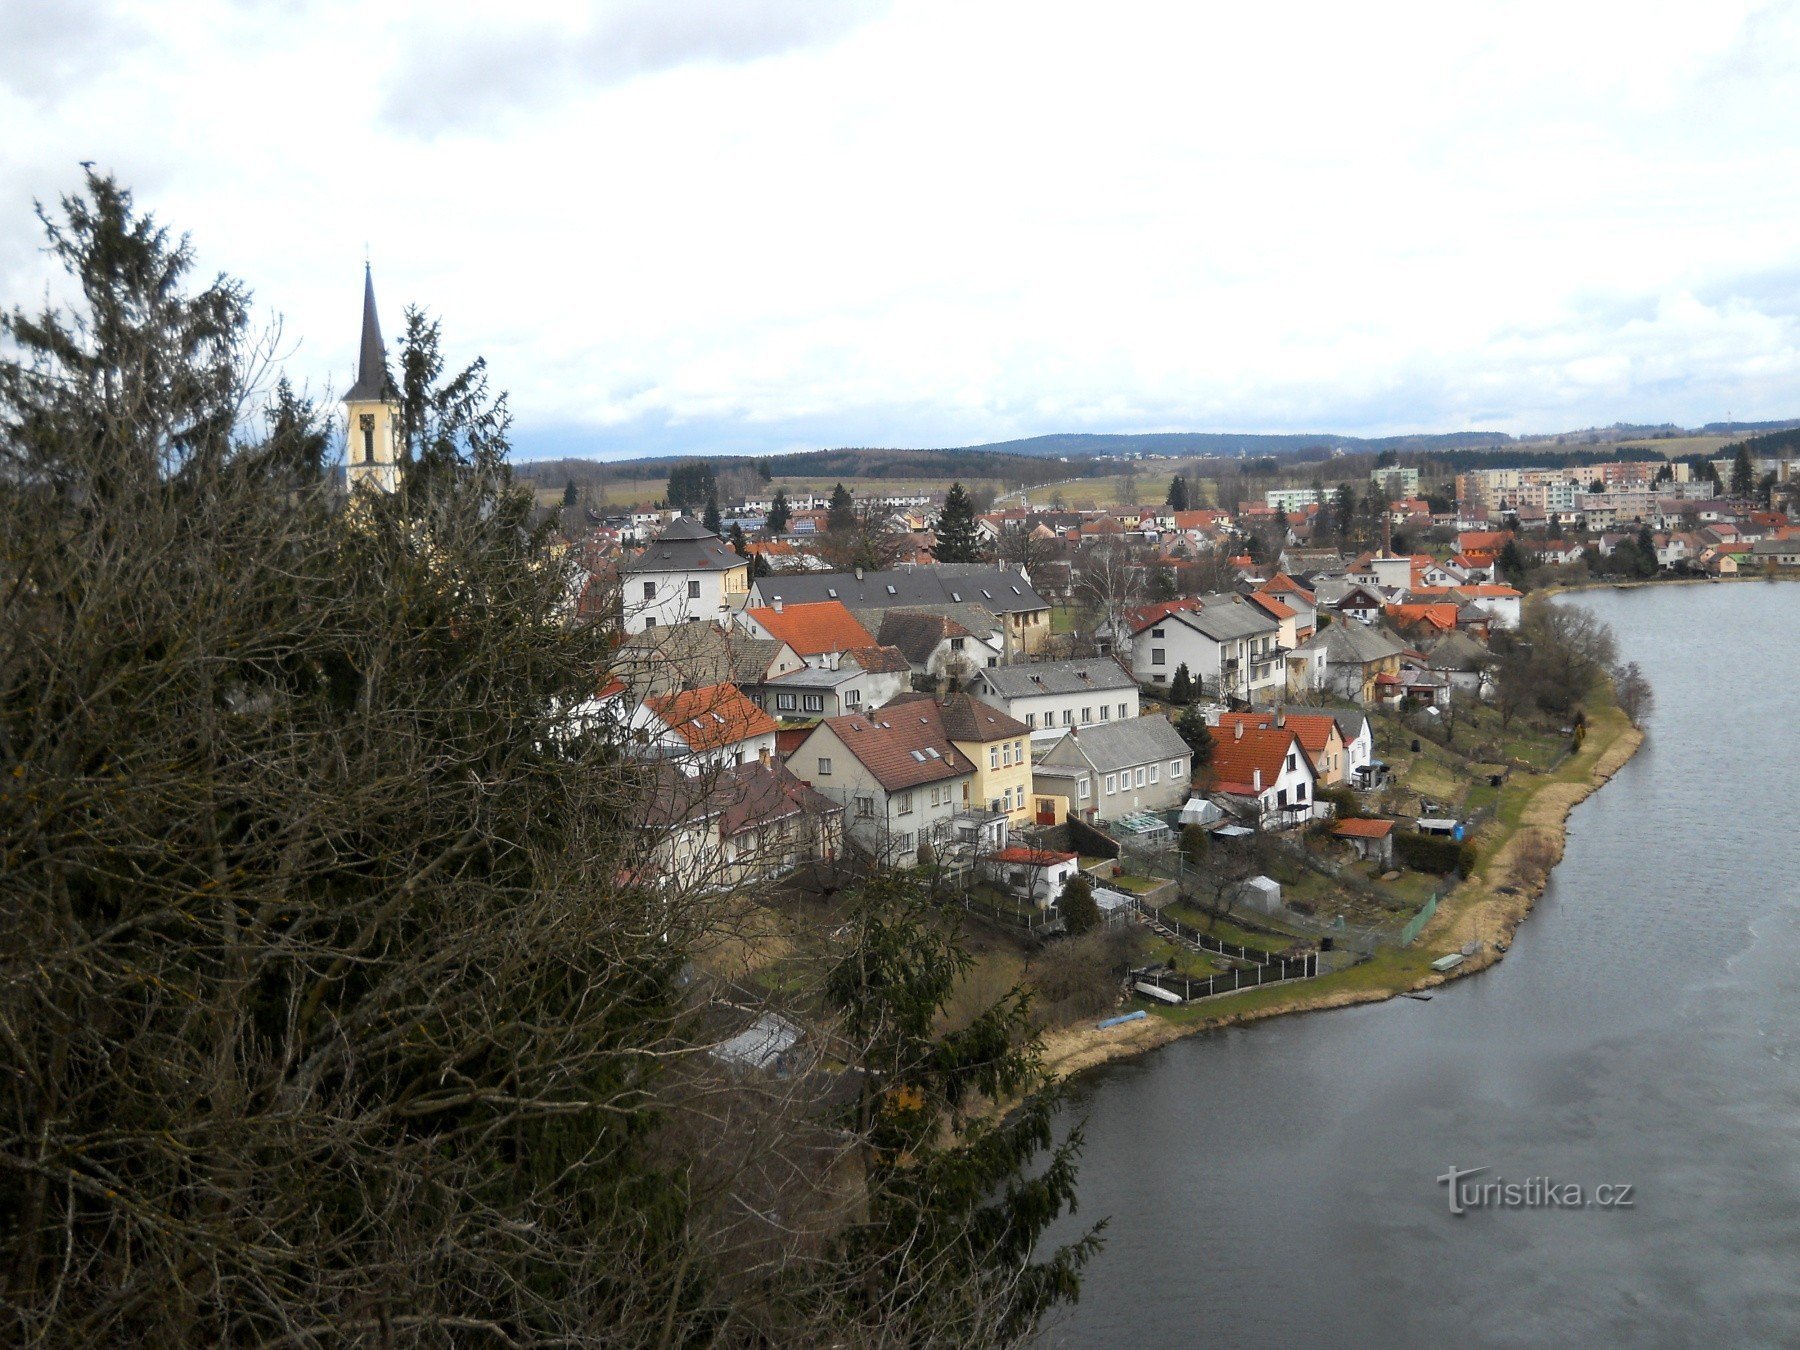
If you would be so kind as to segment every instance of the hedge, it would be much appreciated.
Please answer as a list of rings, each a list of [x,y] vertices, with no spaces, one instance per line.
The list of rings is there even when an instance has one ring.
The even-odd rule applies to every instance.
[[[1411,870],[1442,875],[1457,872],[1466,878],[1473,872],[1477,855],[1473,843],[1447,837],[1413,832],[1395,834],[1395,851],[1400,861]]]

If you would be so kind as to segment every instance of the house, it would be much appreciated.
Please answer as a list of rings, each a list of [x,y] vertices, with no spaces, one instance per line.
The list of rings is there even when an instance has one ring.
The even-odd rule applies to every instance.
[[[1036,901],[1041,906],[1048,907],[1058,900],[1066,883],[1079,871],[1079,857],[1076,853],[1042,849],[1021,845],[1013,845],[979,859],[978,872],[987,879],[1022,897]]]
[[[981,669],[999,664],[1004,652],[1004,642],[995,642],[992,635],[980,636],[946,613],[913,610],[890,610],[881,616],[876,641],[903,654],[912,673],[934,682],[960,683]]]
[[[1036,762],[1033,785],[1040,794],[1067,796],[1073,813],[1085,820],[1112,820],[1138,812],[1157,812],[1181,806],[1187,800],[1191,779],[1192,750],[1164,716],[1154,715],[1072,729],[1062,735]]]
[[[1293,611],[1295,627],[1295,646],[1313,636],[1317,626],[1315,598],[1313,592],[1285,573],[1279,572],[1265,583],[1257,594],[1272,597]]]
[[[847,838],[882,865],[904,866],[942,856],[958,838],[957,816],[970,808],[974,764],[950,743],[934,701],[895,709],[843,715],[819,722],[788,758],[788,766],[808,784],[846,809],[845,828]],[[1005,819],[999,816],[997,828],[976,841],[980,852],[1005,846]]]
[[[1419,603],[1451,602],[1460,606],[1466,602],[1472,602],[1491,615],[1495,627],[1517,631],[1521,621],[1522,593],[1510,585],[1484,583],[1449,588],[1415,587],[1407,599]]]
[[[866,647],[833,654],[835,664],[824,667],[808,665],[761,682],[744,690],[759,706],[785,720],[828,718],[879,706],[908,689],[910,671],[901,655],[889,648]]]
[[[1750,548],[1750,558],[1753,565],[1759,567],[1800,567],[1800,539],[1763,538],[1756,541]]]
[[[902,693],[881,707],[882,715],[901,712],[918,703],[934,703],[951,744],[967,758],[974,768],[969,795],[970,803],[1007,816],[1010,827],[1030,824],[1030,797],[1033,784],[1030,745],[1031,730],[1010,715],[965,693],[951,693],[939,700],[928,694]]]
[[[1283,697],[1287,680],[1284,650],[1279,643],[1281,624],[1263,607],[1235,594],[1204,597],[1200,608],[1172,611],[1134,631],[1131,652],[1132,671],[1142,683],[1167,685],[1182,664],[1209,693],[1253,703]]]
[[[1394,862],[1394,821],[1363,818],[1350,818],[1337,821],[1332,830],[1333,836],[1347,842],[1362,860],[1375,862],[1385,870],[1392,869]]]
[[[1213,791],[1245,804],[1260,824],[1278,828],[1303,823],[1314,818],[1318,781],[1313,762],[1294,730],[1286,726],[1252,727],[1241,722],[1216,737],[1211,763],[1207,767]]]
[[[1383,615],[1387,601],[1380,587],[1364,582],[1353,582],[1333,606],[1340,615],[1367,625],[1377,622]]]
[[[1367,706],[1377,701],[1379,682],[1384,675],[1397,681],[1401,656],[1408,648],[1381,629],[1354,622],[1339,622],[1327,627],[1301,648],[1300,652],[1323,651],[1325,658],[1325,688],[1340,697],[1352,699]]]
[[[809,861],[828,861],[840,856],[843,848],[843,807],[806,786],[780,763],[751,762],[692,776],[669,764],[656,764],[636,795],[642,843],[648,851],[647,870],[661,884],[692,890],[720,890],[778,878]]]
[[[1372,727],[1367,716],[1360,709],[1350,708],[1327,709],[1338,724],[1345,748],[1345,771],[1347,780],[1354,784],[1358,783],[1359,771],[1366,771],[1375,763]]]
[[[1047,742],[1068,728],[1139,717],[1140,695],[1136,681],[1116,660],[1107,657],[992,668],[979,671],[971,682],[968,693],[1025,724],[1035,740]]]
[[[623,631],[631,635],[651,627],[724,618],[742,604],[749,587],[749,564],[702,524],[684,516],[671,521],[644,550],[621,567]]]
[[[803,667],[805,662],[782,641],[754,638],[742,632],[730,632],[711,622],[650,627],[623,640],[613,660],[612,671],[627,685],[635,702],[653,694],[728,682],[744,687]]]
[[[777,723],[730,682],[648,696],[630,719],[630,734],[638,757],[667,759],[689,775],[703,774],[712,769],[774,760]]]
[[[752,603],[771,606],[778,597],[790,605],[838,599],[851,609],[898,609],[967,604],[981,605],[1000,618],[1009,655],[1036,654],[1050,638],[1050,608],[1023,571],[986,564],[909,565],[884,571],[863,571],[762,577],[751,583]]]
[[[784,640],[809,666],[824,667],[834,665],[836,656],[847,648],[876,646],[876,640],[840,601],[832,600],[810,603],[790,604],[777,600],[769,606],[746,606],[739,617],[740,626],[756,637]]]
[[[1238,724],[1265,729],[1287,727],[1293,731],[1311,759],[1319,786],[1333,786],[1346,781],[1349,773],[1343,736],[1335,718],[1330,713],[1272,709],[1252,712],[1222,713],[1218,722],[1219,734],[1230,736]]]
[[[1489,672],[1496,663],[1490,650],[1464,632],[1459,631],[1447,634],[1431,644],[1427,651],[1427,668],[1445,678],[1453,690],[1484,699],[1491,690],[1492,678]]]

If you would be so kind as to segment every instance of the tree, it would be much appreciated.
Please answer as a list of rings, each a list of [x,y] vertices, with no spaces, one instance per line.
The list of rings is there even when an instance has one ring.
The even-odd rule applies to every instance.
[[[766,517],[764,531],[771,538],[781,535],[787,528],[791,515],[791,509],[784,489],[778,489]]]
[[[1730,493],[1734,498],[1748,498],[1754,493],[1756,485],[1756,471],[1747,444],[1740,443],[1733,458],[1730,482]]]
[[[562,498],[562,505],[565,509],[575,507],[579,501],[579,489],[572,478],[567,481]]]
[[[840,481],[834,488],[829,500],[827,519],[827,529],[834,531],[846,531],[854,528],[856,521],[855,503],[852,495]]]
[[[1616,701],[1634,726],[1642,726],[1654,710],[1655,699],[1653,687],[1636,662],[1628,662],[1613,672]]]
[[[886,510],[872,502],[863,502],[853,506],[848,527],[830,531],[818,542],[817,551],[836,570],[860,568],[868,570],[884,570],[894,566],[907,546],[906,539],[891,527]]]
[[[746,558],[750,557],[748,542],[740,522],[734,521],[730,527],[729,536],[729,543],[734,552],[741,558]]]
[[[1666,462],[1659,466],[1653,480],[1653,485],[1659,485],[1672,481],[1674,476],[1673,466]]]
[[[981,556],[980,539],[976,529],[973,503],[960,482],[953,482],[934,528],[936,539],[934,557],[940,563],[969,563],[979,561]]]
[[[1193,681],[1187,664],[1183,662],[1178,665],[1170,682],[1169,697],[1171,704],[1186,705],[1193,701]]]
[[[667,487],[666,500],[669,507],[685,513],[717,496],[718,488],[715,471],[710,463],[703,461],[679,463],[670,470]]]
[[[1521,589],[1529,571],[1529,564],[1515,537],[1508,539],[1497,560],[1497,571],[1503,581]]]
[[[1337,490],[1334,511],[1334,517],[1340,539],[1346,542],[1351,538],[1354,523],[1357,500],[1354,488],[1348,482],[1340,484]]]
[[[1183,712],[1175,728],[1193,752],[1193,766],[1196,772],[1211,764],[1214,748],[1214,735],[1199,704],[1192,704]]]
[[[1106,535],[1084,548],[1079,559],[1080,575],[1076,585],[1077,599],[1090,621],[1085,627],[1090,634],[1104,629],[1116,645],[1128,633],[1130,612],[1142,603],[1146,582],[1145,569],[1131,547],[1116,535]]]
[[[1210,850],[1210,835],[1203,825],[1197,824],[1187,824],[1182,829],[1180,839],[1181,856],[1189,866],[1198,867],[1203,866],[1207,860]]]
[[[1092,886],[1086,877],[1076,873],[1063,884],[1058,906],[1066,932],[1071,936],[1078,937],[1098,927],[1101,921],[1101,915],[1092,892]]]
[[[1186,512],[1189,508],[1189,495],[1187,482],[1184,477],[1177,475],[1172,479],[1164,502],[1173,512]]]
[[[716,535],[721,534],[721,516],[716,497],[710,495],[706,500],[702,518],[703,527],[710,533]]]

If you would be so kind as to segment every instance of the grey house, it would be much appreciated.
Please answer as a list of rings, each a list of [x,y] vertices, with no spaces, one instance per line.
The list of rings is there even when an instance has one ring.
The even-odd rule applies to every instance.
[[[1086,820],[1111,820],[1142,811],[1156,812],[1179,807],[1187,801],[1192,775],[1192,750],[1164,716],[1154,715],[1069,730],[1033,766],[1033,787],[1037,793],[1067,796],[1070,812]]]

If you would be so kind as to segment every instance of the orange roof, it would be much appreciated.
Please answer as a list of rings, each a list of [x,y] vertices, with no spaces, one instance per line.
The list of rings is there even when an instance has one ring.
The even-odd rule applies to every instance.
[[[839,600],[786,605],[779,610],[772,606],[750,607],[745,612],[773,636],[785,641],[802,657],[878,645],[875,639]]]
[[[1284,573],[1278,572],[1260,588],[1265,592],[1284,594],[1292,593],[1305,598],[1309,604],[1312,599],[1312,593],[1291,577]]]
[[[987,856],[993,861],[1036,866],[1049,866],[1076,860],[1078,853],[1035,849],[1020,845],[1013,845]]]
[[[1454,587],[1422,587],[1414,590],[1413,594],[1418,597],[1439,597],[1447,595],[1452,591],[1471,598],[1496,598],[1519,597],[1523,594],[1509,585],[1480,583],[1478,584],[1466,584]]]
[[[1466,554],[1497,554],[1504,550],[1506,544],[1514,539],[1514,535],[1508,531],[1470,531],[1459,534],[1457,543],[1459,551]]]
[[[1211,767],[1222,792],[1253,793],[1273,788],[1282,771],[1285,758],[1299,738],[1291,728],[1258,728],[1238,724],[1226,735],[1224,725],[1216,737]],[[1310,768],[1311,760],[1303,753],[1301,758]],[[1260,771],[1260,788],[1255,785]]]
[[[1278,620],[1295,617],[1295,611],[1271,595],[1258,591],[1250,594],[1247,599]]]
[[[1203,603],[1196,599],[1178,599],[1134,608],[1127,613],[1127,622],[1131,632],[1136,634],[1176,612],[1196,612],[1204,608]]]
[[[1453,603],[1407,603],[1385,605],[1385,611],[1397,626],[1404,628],[1423,626],[1446,632],[1453,630],[1456,626],[1457,606]]]
[[[1334,826],[1333,834],[1342,837],[1370,838],[1374,839],[1383,838],[1390,835],[1396,823],[1392,820],[1384,819],[1350,818],[1341,820]]]
[[[777,731],[778,726],[774,718],[753,703],[733,684],[723,683],[646,698],[644,704],[698,753]]]
[[[1334,717],[1324,713],[1315,714],[1283,712],[1283,727],[1293,733],[1307,752],[1315,757],[1327,750],[1333,733],[1341,734]],[[1272,711],[1253,711],[1221,714],[1220,732],[1229,731],[1240,723],[1250,728],[1273,729],[1276,713]]]

